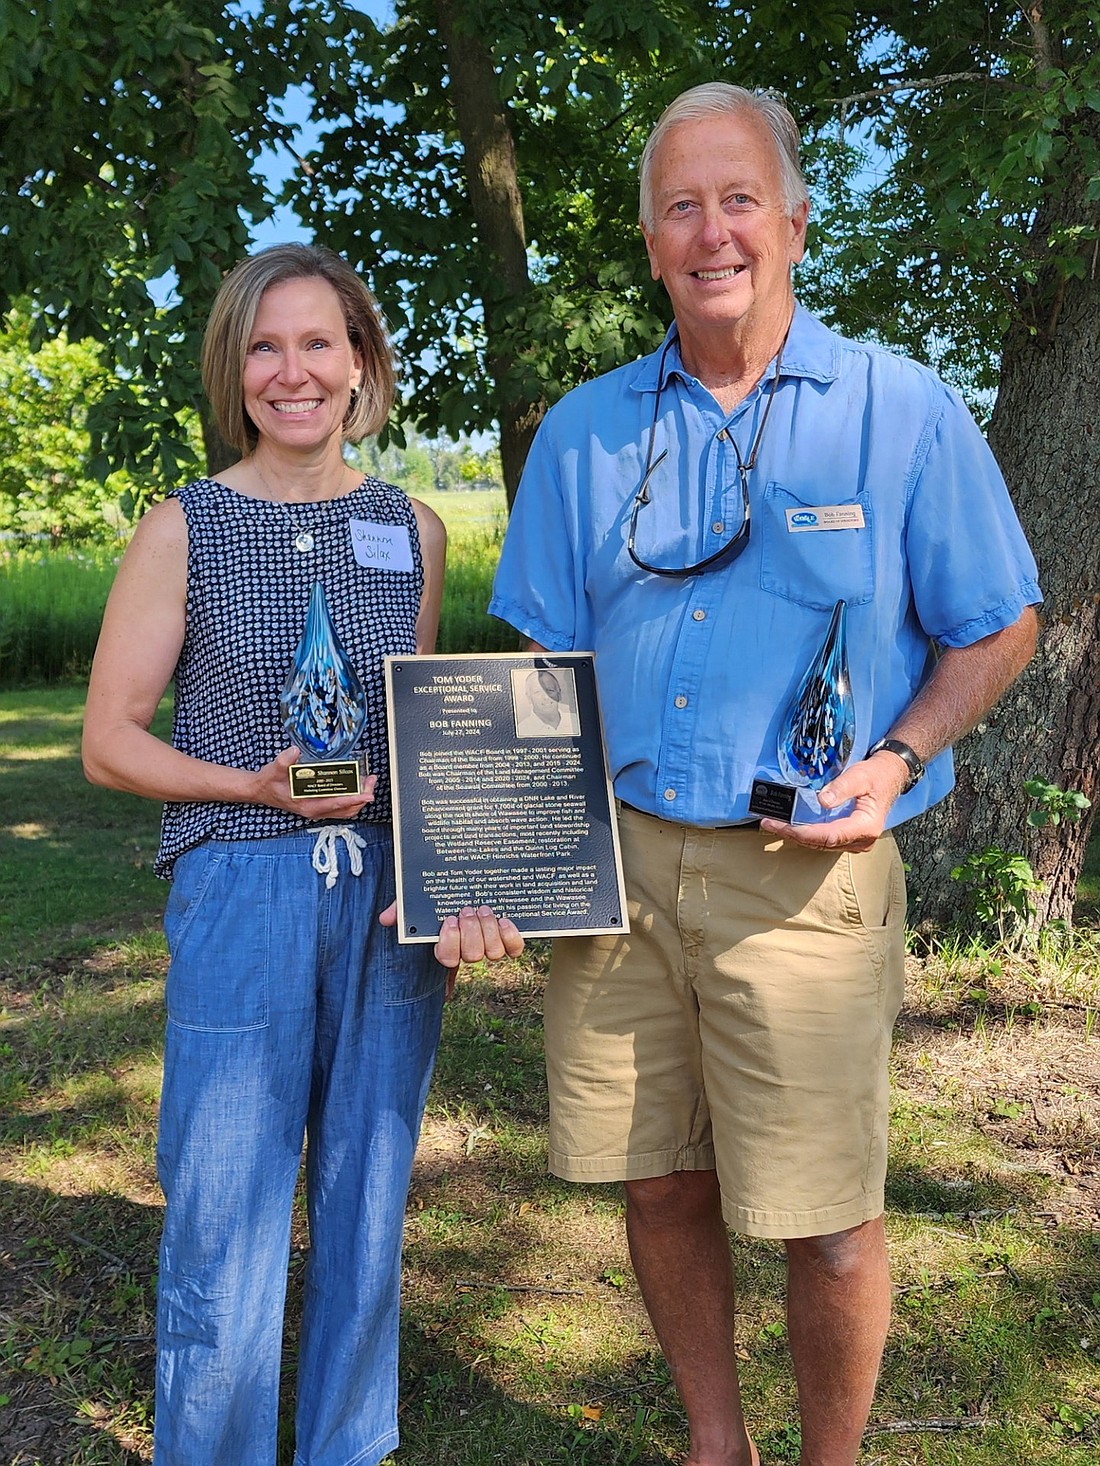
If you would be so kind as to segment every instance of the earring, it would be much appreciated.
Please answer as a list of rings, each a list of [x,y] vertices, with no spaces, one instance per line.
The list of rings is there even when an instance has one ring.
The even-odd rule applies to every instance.
[[[344,417],[345,423],[354,415],[359,398],[359,391],[357,387],[351,387],[349,397],[349,404]]]

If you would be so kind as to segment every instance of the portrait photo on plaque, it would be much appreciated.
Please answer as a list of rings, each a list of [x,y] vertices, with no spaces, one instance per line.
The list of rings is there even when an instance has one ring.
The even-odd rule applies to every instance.
[[[571,667],[542,668],[512,669],[511,680],[516,736],[522,738],[578,737],[580,732],[575,675]]]
[[[628,930],[614,798],[604,748],[592,653],[503,653],[462,656],[388,657],[386,670],[397,873],[398,935],[401,942],[435,941],[441,919],[466,905],[487,907],[511,919],[525,936],[580,935]]]

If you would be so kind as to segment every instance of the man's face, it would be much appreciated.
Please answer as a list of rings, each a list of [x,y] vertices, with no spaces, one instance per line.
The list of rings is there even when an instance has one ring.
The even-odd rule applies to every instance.
[[[559,705],[561,696],[559,684],[552,674],[544,671],[532,676],[528,681],[527,689],[533,711],[546,723],[556,723],[560,715]]]
[[[791,309],[790,265],[803,257],[808,207],[803,203],[792,214],[785,203],[777,147],[764,121],[749,113],[715,115],[677,124],[664,136],[653,158],[652,184],[653,224],[643,230],[653,278],[662,280],[672,303],[682,340],[689,348],[733,327],[751,329],[756,323],[767,334]]]

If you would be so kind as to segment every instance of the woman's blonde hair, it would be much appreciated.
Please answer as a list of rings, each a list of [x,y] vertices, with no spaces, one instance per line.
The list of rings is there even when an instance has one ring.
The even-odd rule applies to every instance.
[[[255,448],[259,433],[243,407],[243,380],[246,355],[258,305],[266,290],[287,280],[321,278],[331,285],[340,300],[351,345],[364,361],[362,377],[343,426],[343,438],[353,443],[378,432],[386,421],[393,402],[395,378],[393,355],[377,303],[361,277],[342,257],[322,246],[291,243],[272,246],[242,260],[225,276],[214,302],[204,337],[201,366],[203,384],[222,437],[244,456]]]

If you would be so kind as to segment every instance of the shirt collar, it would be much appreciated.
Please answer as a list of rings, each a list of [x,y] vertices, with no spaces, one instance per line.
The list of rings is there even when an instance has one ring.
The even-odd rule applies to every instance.
[[[800,305],[796,303],[790,330],[783,351],[781,376],[805,377],[823,382],[834,381],[839,374],[839,348],[836,335]],[[674,320],[667,332],[661,347],[637,362],[637,369],[631,385],[637,392],[648,393],[663,388],[673,374],[686,376],[680,357],[678,329]]]

